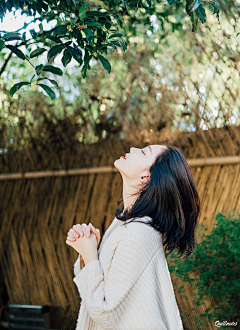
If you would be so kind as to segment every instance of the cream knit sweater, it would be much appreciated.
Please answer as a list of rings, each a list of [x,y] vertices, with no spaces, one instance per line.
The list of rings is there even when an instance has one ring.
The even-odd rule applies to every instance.
[[[115,218],[104,234],[98,250],[99,259],[90,261],[85,267],[82,257],[79,255],[74,265],[74,281],[78,289],[81,299],[81,305],[77,322],[76,330],[174,330],[183,330],[183,327],[172,284],[162,244],[162,235],[153,228],[143,223],[133,222],[123,226],[123,222]],[[147,216],[133,220],[146,222],[152,219]]]

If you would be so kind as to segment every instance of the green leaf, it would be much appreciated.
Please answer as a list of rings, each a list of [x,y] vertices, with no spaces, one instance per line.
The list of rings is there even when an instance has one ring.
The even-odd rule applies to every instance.
[[[41,34],[42,32],[43,34],[43,26],[41,22],[38,26]]]
[[[91,22],[86,24],[88,25],[86,26],[90,26],[91,28],[91,26],[96,27],[102,27],[102,25],[100,23],[96,22]]]
[[[198,19],[197,15],[196,14],[195,12],[196,11],[192,12],[190,17],[192,22],[192,32],[193,32],[197,29]]]
[[[48,34],[48,36],[47,34],[45,38],[47,38],[57,43],[62,43],[61,39],[53,36],[50,34]]]
[[[19,0],[13,0],[13,4],[16,9],[20,8],[19,7]]]
[[[12,86],[10,90],[10,96],[12,97],[16,91],[18,91],[22,86],[26,85],[30,85],[30,83],[28,82],[21,82],[19,83],[18,83]]]
[[[62,59],[61,60],[64,66],[65,68],[70,61],[71,61],[72,57],[72,56],[65,48]]]
[[[61,36],[63,36],[67,33],[68,29],[67,31],[67,26],[70,24],[69,23],[62,25],[58,25],[56,29],[53,31],[54,37]]]
[[[32,37],[35,38],[36,38],[38,34],[37,33],[35,30],[36,29],[30,29],[29,31]]]
[[[113,15],[116,19],[119,25],[122,27],[122,25],[123,25],[121,20],[119,16],[120,15],[114,14]]]
[[[45,65],[42,69],[42,71],[45,71],[50,72],[54,74],[56,74],[60,76],[62,76],[63,73],[61,69],[53,66],[51,65]]]
[[[54,56],[58,54],[63,50],[64,46],[61,44],[60,45],[56,45],[52,47],[49,51],[47,55],[48,60]]]
[[[182,1],[180,0],[167,0],[168,4],[171,6],[173,6],[180,3]]]
[[[58,87],[58,83],[54,80],[50,79],[47,77],[42,77],[44,78],[39,78],[38,81],[40,81],[46,79],[50,81],[54,86]]]
[[[79,10],[79,15],[78,15],[82,23],[84,23],[84,20],[86,16],[86,5],[85,4],[81,6]]]
[[[4,44],[4,40],[0,39],[0,51],[4,48],[5,42]]]
[[[31,52],[30,57],[31,58],[33,58],[45,52],[47,50],[44,48],[37,48],[37,49]]]
[[[35,68],[35,70],[38,76],[40,74],[44,66],[45,65],[39,64],[41,65],[37,65]]]
[[[111,37],[110,35],[108,39],[111,39],[116,37],[120,37],[124,36],[120,33],[115,33],[111,35]]]
[[[208,1],[207,4],[210,4],[213,8],[214,12],[212,13],[217,15],[216,16],[219,22],[219,5],[217,1],[215,0],[211,0],[213,1]]]
[[[43,88],[48,95],[49,95],[52,100],[56,98],[55,92],[48,86],[43,84],[39,84],[39,86]]]
[[[189,16],[191,15],[191,12],[195,11],[199,6],[200,5],[202,0],[187,0],[186,5],[186,11]]]
[[[87,39],[90,39],[88,38],[94,36],[93,31],[92,33],[91,29],[87,28],[83,30],[85,31],[84,32],[85,34]]]
[[[87,11],[86,14],[88,16],[103,17],[107,16],[108,14],[108,12],[91,11]]]
[[[98,55],[98,57],[101,62],[103,66],[108,72],[109,74],[111,71],[111,65],[107,59],[100,55]]]
[[[11,33],[6,33],[3,37],[6,41],[17,40],[22,40],[21,34],[19,33],[13,32],[9,32]]]
[[[58,84],[55,80],[47,78],[54,86],[58,87]]]
[[[91,58],[92,58],[92,54],[87,50],[85,50],[84,59],[84,64],[82,68],[82,72],[83,78],[86,78],[87,74],[87,70],[90,69],[89,63]]]
[[[6,45],[7,49],[8,48],[20,58],[24,60],[25,60],[25,56],[21,50],[20,51],[17,47],[10,45]]]
[[[75,60],[81,64],[82,64],[83,60],[82,62],[82,54],[80,50],[72,47],[71,46],[67,46],[67,49],[71,55]]]
[[[118,40],[113,40],[109,43],[112,45],[116,45],[114,46],[120,47],[125,51],[127,49],[126,45],[122,42]]]
[[[46,3],[42,2],[42,7],[46,13],[48,10],[48,5]]]
[[[90,36],[88,39],[89,43],[90,42],[95,39],[99,39],[104,40],[103,38],[99,36],[93,35],[94,36]]]
[[[195,11],[196,14],[199,19],[200,19],[202,23],[205,23],[206,21],[206,14],[205,9],[201,4]]]
[[[30,81],[30,85],[32,81],[36,74],[34,74],[31,79]]]

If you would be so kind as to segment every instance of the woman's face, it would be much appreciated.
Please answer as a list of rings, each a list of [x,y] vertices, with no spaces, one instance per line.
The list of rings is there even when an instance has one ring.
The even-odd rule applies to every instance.
[[[125,156],[121,156],[119,159],[115,160],[114,165],[119,171],[121,173],[130,179],[139,179],[149,173],[148,171],[158,155],[162,153],[167,147],[163,145],[151,145],[140,149],[134,147],[130,148],[130,153],[126,153]]]

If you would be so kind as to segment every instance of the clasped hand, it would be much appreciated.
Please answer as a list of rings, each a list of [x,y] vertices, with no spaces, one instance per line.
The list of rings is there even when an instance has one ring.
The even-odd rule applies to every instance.
[[[74,225],[68,232],[67,235],[66,244],[70,246],[76,250],[79,254],[81,254],[84,260],[85,264],[90,261],[98,258],[97,248],[99,244],[100,240],[100,233],[99,229],[96,229],[91,223],[87,226],[84,222],[82,225],[78,224]]]

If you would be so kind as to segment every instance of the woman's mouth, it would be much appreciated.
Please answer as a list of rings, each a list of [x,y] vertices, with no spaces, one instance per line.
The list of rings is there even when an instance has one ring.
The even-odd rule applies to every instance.
[[[120,158],[126,159],[126,153],[125,156],[121,156]]]

